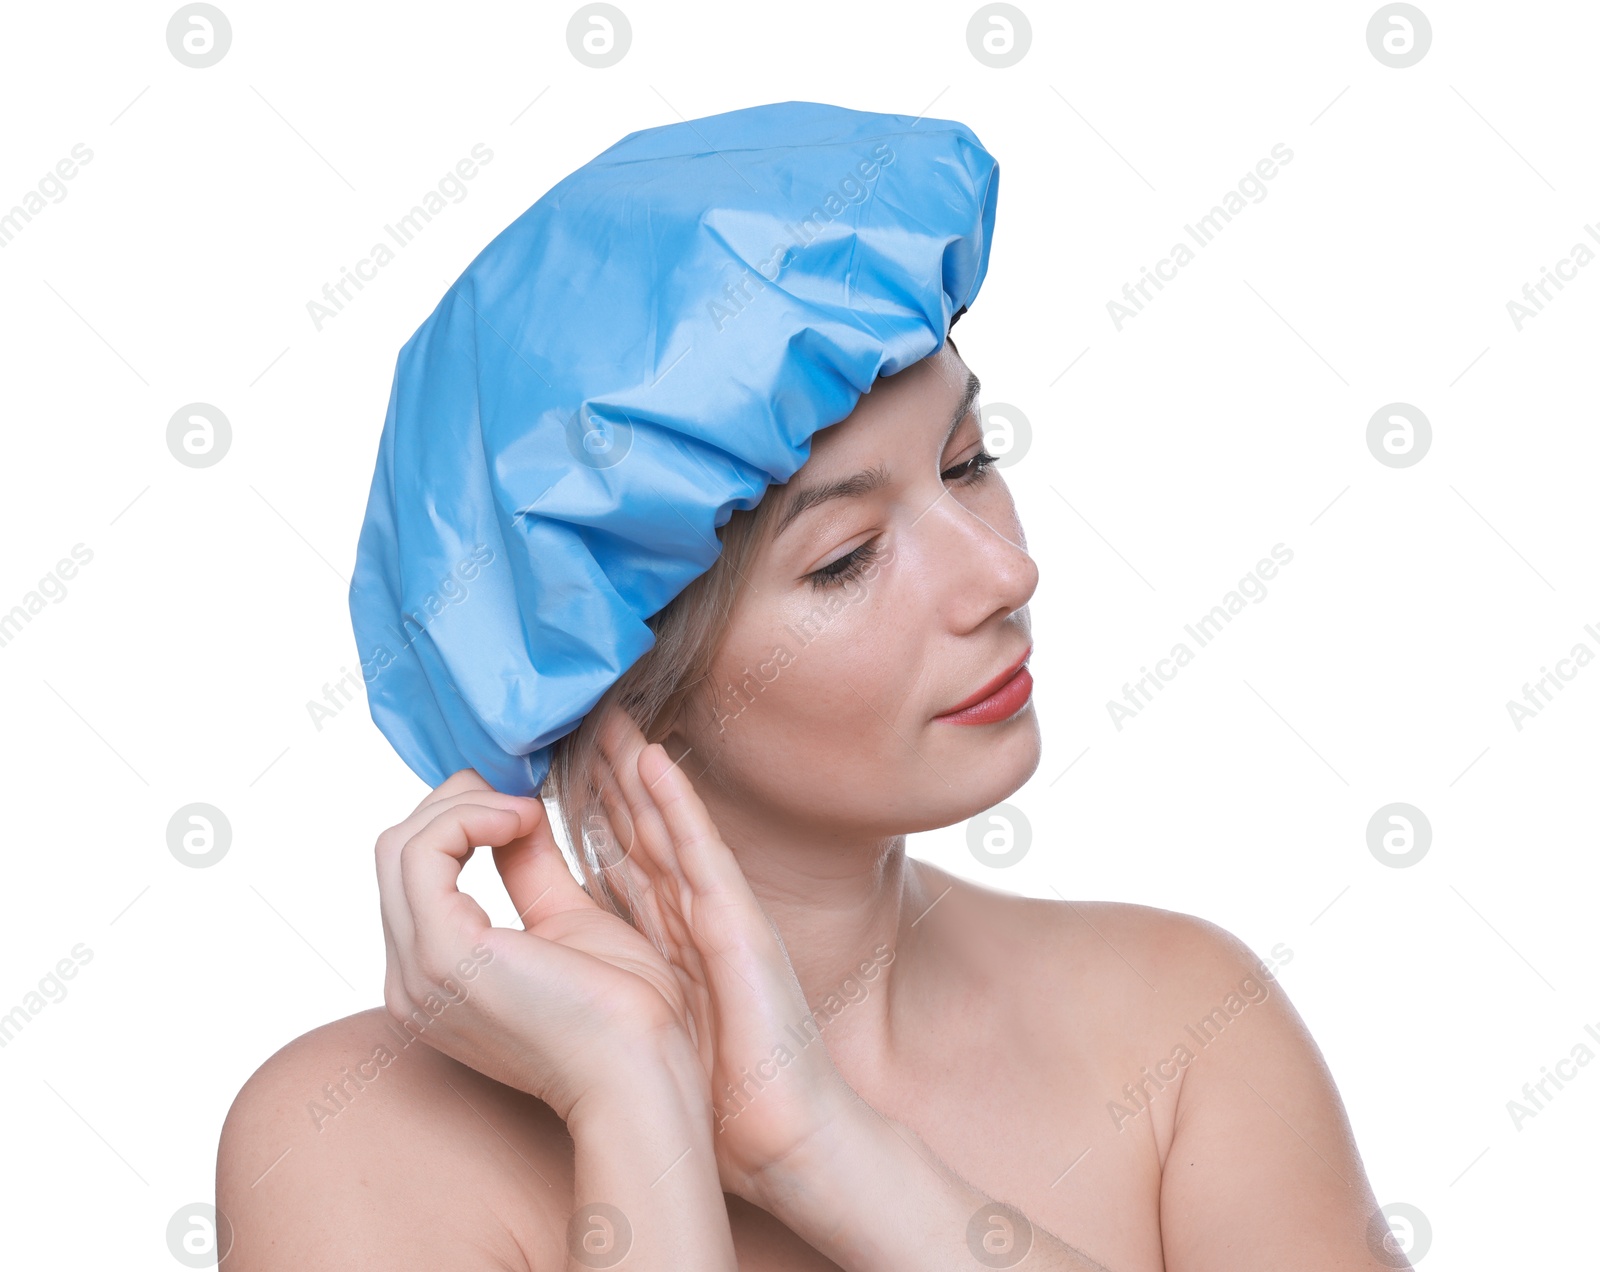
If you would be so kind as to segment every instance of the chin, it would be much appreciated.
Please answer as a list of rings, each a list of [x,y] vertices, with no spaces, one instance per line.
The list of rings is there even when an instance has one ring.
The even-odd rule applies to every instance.
[[[993,737],[977,739],[974,748],[977,757],[967,770],[975,784],[980,784],[993,796],[976,811],[981,811],[1007,798],[1023,787],[1038,769],[1042,754],[1042,736],[1036,711],[1031,702],[1017,715],[995,728]],[[973,729],[975,734],[985,730]]]
[[[916,827],[908,827],[906,833],[943,828],[969,819],[1004,801],[1021,789],[1038,769],[1042,753],[1042,739],[1036,711],[1031,702],[1019,713],[999,725],[951,727],[959,732],[954,739],[946,740],[941,750],[943,761],[934,764],[948,778],[954,789],[931,777],[933,792]],[[925,791],[930,789],[926,783],[919,783]]]

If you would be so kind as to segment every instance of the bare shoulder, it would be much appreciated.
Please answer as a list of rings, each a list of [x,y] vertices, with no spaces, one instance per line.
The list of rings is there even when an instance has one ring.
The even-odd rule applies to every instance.
[[[1275,974],[1295,953],[1282,942],[1259,952],[1220,925],[1195,916],[1136,904],[1021,898],[944,876],[934,889],[970,921],[952,928],[985,932],[984,948],[997,949],[1030,1002],[1052,997],[1064,1010],[1040,1013],[1058,1033],[1057,1056],[1116,1078],[1105,1089],[1120,1092],[1109,1108],[1118,1131],[1142,1129],[1151,1134],[1159,1156],[1161,1241],[1169,1263],[1204,1272],[1247,1272],[1290,1266],[1313,1272],[1353,1269],[1368,1272],[1400,1266],[1378,1237],[1376,1204],[1343,1102],[1323,1055]]]
[[[240,1088],[220,1131],[217,1168],[217,1207],[233,1229],[227,1266],[235,1272],[264,1272],[269,1269],[391,1269],[397,1262],[446,1269],[515,1269],[564,1264],[562,1232],[571,1194],[571,1141],[560,1118],[542,1102],[493,1081],[439,1052],[380,1006],[318,1027],[286,1044],[263,1063]]]
[[[1020,896],[955,876],[927,863],[918,862],[927,891],[960,909],[970,926],[987,938],[1004,933],[1004,941],[988,943],[1014,964],[1021,957],[1038,974],[1104,982],[1108,974],[1119,992],[1133,985],[1178,997],[1190,992],[1204,995],[1249,973],[1268,974],[1292,959],[1292,951],[1281,943],[1259,953],[1222,926],[1192,914],[1129,903]]]
[[[972,965],[982,967],[989,983],[1014,985],[1020,1008],[1052,1003],[1053,1010],[1032,1013],[1029,1024],[1044,1043],[1074,1057],[1083,1070],[1115,1079],[1109,1089],[1134,1088],[1124,1103],[1137,1114],[1151,1112],[1163,1160],[1176,1127],[1179,1098],[1205,1074],[1221,1074],[1223,1053],[1236,1063],[1295,1050],[1320,1066],[1313,1042],[1275,977],[1276,970],[1293,960],[1293,951],[1281,942],[1259,952],[1226,928],[1191,914],[1129,903],[1024,897],[966,881],[921,863],[926,887],[957,921],[948,924]],[[1190,1067],[1189,1060],[1204,1055],[1207,1063]]]

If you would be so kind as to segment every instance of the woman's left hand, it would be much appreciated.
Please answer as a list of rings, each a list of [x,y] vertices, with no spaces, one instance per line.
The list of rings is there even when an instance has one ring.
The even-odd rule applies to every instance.
[[[714,1140],[723,1189],[759,1205],[762,1171],[788,1157],[836,1118],[857,1112],[858,1097],[839,1073],[821,1040],[800,1047],[811,1013],[780,938],[687,776],[659,744],[648,744],[627,713],[613,708],[601,732],[601,745],[626,802],[633,839],[621,836],[624,861],[660,934],[687,1001],[716,1116]]]

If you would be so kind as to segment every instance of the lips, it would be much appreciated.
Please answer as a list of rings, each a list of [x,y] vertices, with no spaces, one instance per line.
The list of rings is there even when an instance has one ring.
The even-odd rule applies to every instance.
[[[992,695],[1014,677],[1031,655],[1031,645],[1005,669],[968,697],[946,711],[941,716],[953,715],[976,705]]]

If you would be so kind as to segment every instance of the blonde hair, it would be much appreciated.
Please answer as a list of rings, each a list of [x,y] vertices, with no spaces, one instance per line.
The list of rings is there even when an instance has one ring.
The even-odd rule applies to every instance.
[[[539,794],[556,803],[568,850],[591,897],[602,907],[640,928],[661,950],[660,934],[650,930],[627,872],[611,869],[631,850],[633,830],[623,798],[600,747],[599,732],[609,710],[625,710],[648,742],[663,742],[682,712],[699,698],[710,702],[717,693],[710,674],[749,566],[780,497],[775,491],[751,509],[735,509],[718,534],[722,552],[712,566],[647,622],[657,642],[613,683],[575,729],[552,744],[549,773]]]

